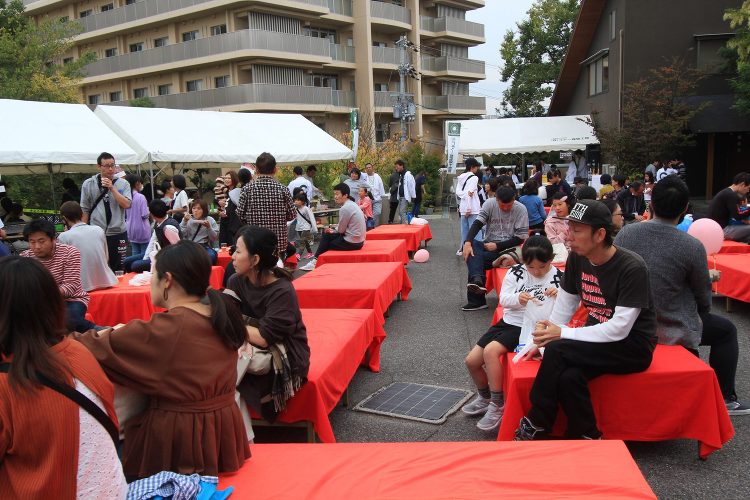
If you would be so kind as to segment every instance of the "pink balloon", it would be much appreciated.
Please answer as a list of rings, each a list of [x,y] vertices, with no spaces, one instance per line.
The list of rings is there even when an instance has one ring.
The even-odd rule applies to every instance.
[[[428,251],[425,249],[419,249],[414,255],[413,260],[417,263],[424,263],[428,261],[430,256]]]
[[[692,236],[699,240],[704,246],[708,255],[714,254],[720,251],[724,240],[724,234],[720,225],[714,220],[708,218],[704,218],[696,221],[691,224],[687,232]]]

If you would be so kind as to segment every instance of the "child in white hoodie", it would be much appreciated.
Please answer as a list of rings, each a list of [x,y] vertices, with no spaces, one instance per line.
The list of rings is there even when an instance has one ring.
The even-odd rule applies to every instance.
[[[299,236],[300,244],[299,252],[302,259],[308,259],[313,257],[312,249],[313,237],[313,229],[316,233],[318,229],[315,217],[311,209],[307,204],[307,196],[303,193],[299,193],[293,197],[296,211],[296,230]],[[306,253],[302,256],[303,246]]]
[[[502,370],[500,359],[504,354],[514,351],[518,345],[527,305],[530,301],[537,304],[547,301],[554,301],[562,279],[562,272],[551,265],[554,253],[550,242],[545,236],[535,235],[527,239],[522,249],[522,264],[511,267],[507,272],[502,285],[499,301],[504,310],[503,318],[485,333],[466,357],[465,364],[477,387],[477,397],[462,408],[463,412],[470,415],[485,415],[476,425],[482,430],[489,431],[499,427],[504,408],[502,389]]]

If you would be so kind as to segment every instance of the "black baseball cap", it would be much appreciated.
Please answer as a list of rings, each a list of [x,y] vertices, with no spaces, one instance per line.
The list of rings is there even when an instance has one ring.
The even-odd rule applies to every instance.
[[[564,219],[569,221],[597,227],[608,227],[612,225],[612,218],[610,210],[603,203],[593,200],[579,200],[570,211],[569,216]]]

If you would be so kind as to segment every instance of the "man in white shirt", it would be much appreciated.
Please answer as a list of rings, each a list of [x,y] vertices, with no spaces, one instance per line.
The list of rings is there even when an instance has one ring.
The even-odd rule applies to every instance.
[[[538,348],[545,347],[544,356],[530,393],[531,409],[521,420],[514,440],[537,440],[553,428],[559,407],[563,408],[568,420],[566,437],[570,439],[600,439],[603,433],[598,429],[587,382],[603,374],[624,374],[642,372],[650,366],[656,342],[656,315],[651,293],[648,269],[642,258],[634,253],[613,245],[611,212],[603,203],[592,200],[582,200],[575,205],[567,218],[570,228],[569,238],[571,249],[566,265],[566,269],[550,319],[537,322],[534,334],[534,346],[526,356],[531,357],[538,353]],[[588,310],[586,326],[578,328],[566,327],[581,302]]]
[[[296,177],[289,183],[288,188],[291,196],[294,196],[294,189],[300,188],[306,195],[308,199],[308,205],[313,196],[313,187],[311,182],[304,177],[302,167],[298,166],[293,167],[293,172]]]
[[[367,163],[365,166],[365,176],[362,177],[366,180],[369,186],[373,199],[372,209],[373,211],[373,217],[376,226],[379,225],[379,219],[382,212],[382,198],[385,194],[384,185],[381,177],[374,170],[372,163]]]
[[[168,216],[168,207],[162,200],[153,200],[149,205],[149,210],[154,222],[152,235],[144,254],[131,256],[125,259],[125,268],[126,272],[141,272],[151,270],[151,256],[165,246],[178,242],[182,236],[179,227],[179,223],[173,218]]]
[[[118,281],[112,270],[108,267],[108,259],[107,242],[104,232],[100,227],[93,225],[88,225],[82,222],[83,212],[78,202],[68,201],[61,206],[60,213],[67,228],[65,232],[58,236],[58,242],[76,247],[80,253],[81,261],[81,281],[84,291],[88,292],[99,289],[109,288],[116,285]]]
[[[458,177],[456,187],[456,195],[459,201],[458,213],[459,213],[461,233],[461,242],[464,242],[473,223],[476,219],[481,207],[478,190],[479,189],[477,172],[479,169],[479,164],[477,160],[470,157],[465,160],[466,171]],[[463,255],[463,246],[461,246],[455,255],[459,256]],[[477,236],[478,240],[483,240],[483,233],[480,232]]]
[[[404,161],[399,159],[394,162],[396,171],[399,175],[397,189],[397,195],[398,203],[397,208],[400,218],[400,222],[403,224],[408,224],[409,222],[407,217],[408,205],[416,196],[416,183],[412,174],[406,169]]]

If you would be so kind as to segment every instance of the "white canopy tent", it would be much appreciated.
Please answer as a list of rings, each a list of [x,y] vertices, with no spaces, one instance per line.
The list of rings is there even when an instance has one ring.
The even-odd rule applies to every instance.
[[[87,172],[95,170],[96,158],[103,150],[112,153],[120,164],[137,164],[146,160],[146,156],[137,153],[96,117],[86,105],[0,99],[0,175],[13,174],[68,172]]]
[[[600,143],[595,135],[588,115],[577,115],[573,116],[514,118],[457,121],[461,124],[458,152],[465,156],[485,154],[520,154],[540,152],[584,149],[587,145]],[[446,122],[446,128],[452,122]]]
[[[279,164],[284,164],[311,161],[325,161],[350,159],[353,152],[300,114],[246,113],[109,106],[98,106],[94,114],[121,137],[133,149],[152,163],[168,162],[199,163],[234,163],[253,162],[261,152],[267,151],[273,154]]]

